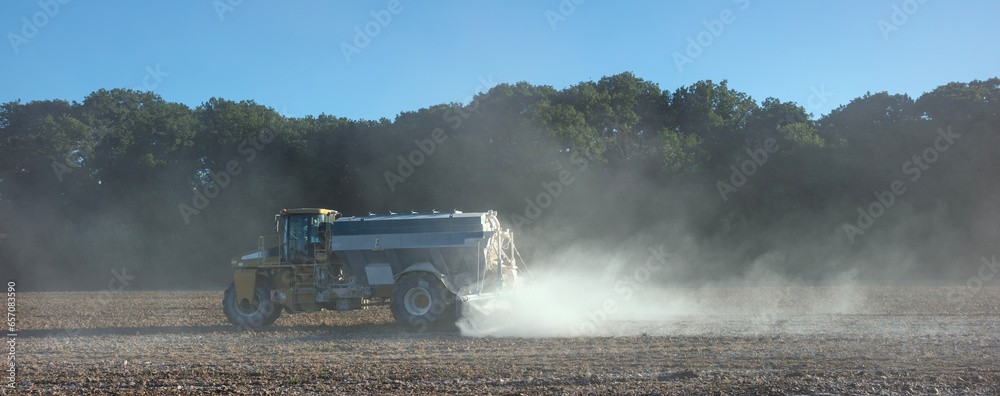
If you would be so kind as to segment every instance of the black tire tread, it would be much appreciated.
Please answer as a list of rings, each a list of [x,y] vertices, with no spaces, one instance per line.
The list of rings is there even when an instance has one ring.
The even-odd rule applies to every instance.
[[[454,317],[454,306],[452,306],[454,295],[445,287],[441,281],[429,273],[421,272],[414,272],[402,276],[397,282],[390,304],[391,311],[396,322],[410,327],[419,328],[438,323]],[[403,301],[403,297],[408,290],[417,286],[424,286],[431,295],[432,303],[431,311],[423,315],[415,316],[406,311]]]
[[[280,317],[282,308],[270,300],[270,293],[262,280],[258,279],[255,286],[254,293],[261,302],[260,309],[253,316],[247,316],[240,313],[236,306],[236,300],[235,283],[231,283],[229,287],[226,291],[222,303],[224,312],[230,323],[242,328],[257,329],[269,326],[275,322]]]

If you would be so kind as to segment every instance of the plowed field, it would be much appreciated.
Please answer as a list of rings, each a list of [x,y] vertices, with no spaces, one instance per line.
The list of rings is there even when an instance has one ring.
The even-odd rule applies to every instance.
[[[282,316],[275,325],[263,331],[241,332],[228,323],[221,310],[222,292],[91,292],[17,293],[17,337],[13,337],[16,356],[15,388],[4,391],[20,394],[161,393],[250,393],[351,394],[355,393],[460,394],[695,393],[710,394],[1000,394],[1000,287],[985,287],[968,294],[965,289],[940,287],[857,287],[846,290],[798,287],[794,288],[713,288],[682,290],[687,299],[720,309],[656,320],[599,322],[606,335],[582,337],[468,337],[450,325],[417,333],[394,323],[387,308],[347,312],[320,312]],[[853,295],[849,308],[822,311],[809,301],[823,300],[832,291]]]

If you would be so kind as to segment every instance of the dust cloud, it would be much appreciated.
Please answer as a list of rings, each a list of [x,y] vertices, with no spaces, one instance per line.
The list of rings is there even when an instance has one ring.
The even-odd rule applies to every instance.
[[[856,271],[843,272],[814,284],[789,279],[769,268],[771,255],[755,261],[749,271],[738,276],[700,284],[696,286],[671,284],[671,279],[690,271],[690,266],[698,264],[670,251],[664,244],[656,245],[644,249],[624,248],[614,251],[596,245],[578,245],[541,258],[546,265],[541,269],[532,270],[529,263],[527,273],[511,293],[500,298],[469,303],[458,325],[463,335],[509,337],[559,337],[626,336],[724,333],[729,334],[769,334],[779,332],[799,332],[824,331],[830,326],[817,323],[817,319],[868,312],[863,295],[858,292]],[[801,323],[793,323],[796,319],[809,319]]]

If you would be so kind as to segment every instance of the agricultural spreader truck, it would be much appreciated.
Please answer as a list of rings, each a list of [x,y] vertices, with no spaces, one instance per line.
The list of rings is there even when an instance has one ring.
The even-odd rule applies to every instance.
[[[259,328],[273,324],[283,311],[290,313],[310,312],[323,309],[343,311],[388,304],[396,321],[405,325],[417,327],[460,317],[464,306],[479,300],[494,298],[507,292],[517,278],[516,251],[510,230],[501,228],[495,212],[467,213],[443,213],[371,215],[364,217],[341,217],[337,211],[325,209],[284,209],[274,217],[277,235],[259,236],[258,250],[232,259],[234,282],[226,291],[223,302],[224,311],[230,322],[240,327]]]

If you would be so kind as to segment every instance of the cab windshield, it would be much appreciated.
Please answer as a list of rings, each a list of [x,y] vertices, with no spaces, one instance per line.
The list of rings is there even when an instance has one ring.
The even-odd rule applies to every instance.
[[[293,262],[303,262],[312,256],[312,248],[314,244],[321,243],[318,233],[318,231],[323,215],[317,214],[307,214],[305,215],[287,215],[285,223],[285,254],[286,260]]]

